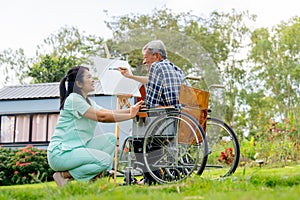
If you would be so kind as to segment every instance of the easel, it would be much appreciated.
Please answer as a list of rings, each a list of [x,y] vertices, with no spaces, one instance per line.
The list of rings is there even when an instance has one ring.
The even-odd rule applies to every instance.
[[[118,122],[116,122],[115,133],[117,140],[115,151],[114,164],[114,184],[116,185],[117,172],[118,162],[118,155],[120,140],[120,123]],[[128,109],[130,106],[130,102],[129,104],[128,98],[130,98],[133,96],[131,95],[117,95],[117,110],[119,110],[123,108],[125,105]]]
[[[117,139],[116,147],[115,148],[114,165],[114,184],[116,185],[117,172],[118,162],[118,154],[120,142],[120,123],[118,122],[116,122],[115,131],[115,135]],[[128,109],[130,106],[130,102],[129,104],[128,98],[130,98],[133,96],[131,95],[117,95],[117,105],[116,109],[119,110],[123,108],[125,105]],[[106,42],[104,45],[104,49],[106,53],[107,58],[111,58],[111,55],[108,48]]]

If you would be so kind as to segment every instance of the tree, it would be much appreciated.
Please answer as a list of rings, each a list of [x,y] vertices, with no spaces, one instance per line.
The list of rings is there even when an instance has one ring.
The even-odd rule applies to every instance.
[[[225,86],[226,98],[226,111],[215,114],[219,117],[225,116],[226,121],[234,127],[235,117],[238,113],[243,100],[239,94],[240,88],[245,88],[247,83],[245,80],[246,76],[246,68],[244,65],[246,61],[246,56],[240,53],[248,46],[245,42],[251,33],[251,31],[246,22],[250,22],[255,21],[257,15],[252,15],[247,11],[241,12],[239,13],[232,9],[231,13],[226,13],[212,12],[207,19],[201,18],[192,21],[185,26],[185,33],[200,43],[203,48],[208,51],[214,62],[215,62],[221,77],[220,83]],[[212,83],[218,83],[217,81]],[[220,107],[218,110],[221,111]]]
[[[252,41],[250,55],[249,57],[254,64],[252,71],[251,71],[257,80],[257,88],[263,92],[264,98],[268,98],[272,100],[272,108],[270,108],[273,112],[269,119],[271,118],[284,119],[286,118],[291,120],[293,128],[299,129],[299,117],[300,79],[299,75],[300,71],[300,39],[299,35],[300,27],[300,17],[295,17],[272,28],[271,32],[267,29],[263,28],[255,30],[252,35],[251,40]]]
[[[170,9],[163,9],[161,10],[154,10],[153,14],[149,15],[140,15],[136,14],[113,17],[111,22],[105,22],[109,28],[113,31],[115,43],[112,42],[111,48],[124,53],[137,48],[141,49],[146,42],[155,39],[162,39],[165,43],[170,56],[176,55],[179,57],[169,57],[174,63],[183,68],[186,74],[191,74],[204,77],[207,85],[223,83],[226,87],[227,96],[228,98],[226,103],[227,109],[226,120],[233,125],[235,110],[238,107],[237,102],[239,102],[237,93],[240,86],[244,83],[243,78],[246,72],[243,68],[243,59],[237,60],[236,55],[245,47],[244,40],[250,34],[250,30],[243,20],[255,20],[255,16],[245,12],[238,13],[233,10],[232,13],[222,13],[214,12],[206,19],[192,15],[190,12],[177,14],[173,14]],[[200,85],[202,89],[207,89],[207,86]],[[218,114],[218,116],[225,116],[224,112]],[[127,58],[131,61],[131,56]]]
[[[89,35],[82,34],[77,28],[71,27],[62,27],[56,34],[52,34],[44,40],[44,44],[38,46],[37,54],[38,56],[35,63],[29,68],[27,73],[25,73],[25,76],[29,76],[33,78],[33,83],[42,83],[59,81],[64,75],[67,70],[71,67],[75,65],[87,64],[91,64],[89,58],[89,57],[94,56],[100,56],[104,54],[103,49],[103,40],[101,37]]]
[[[90,35],[86,35],[85,32],[80,32],[77,28],[73,27],[62,27],[56,32],[58,33],[53,33],[43,41],[43,44],[37,46],[37,56],[42,55],[64,56],[69,57],[75,57],[83,61],[86,61],[86,58],[90,56],[99,56],[103,55],[103,38],[98,36]]]
[[[146,43],[154,39],[159,39],[163,40],[167,48],[168,59],[173,62],[184,70],[186,74],[192,74],[196,76],[201,76],[205,73],[213,75],[206,81],[215,80],[219,80],[219,76],[216,69],[215,64],[206,50],[202,47],[200,43],[184,33],[185,22],[186,23],[195,17],[189,13],[183,13],[176,15],[172,13],[170,9],[155,10],[155,9],[151,15],[144,15],[134,14],[117,17],[113,17],[111,22],[105,22],[112,31],[114,36],[114,40],[110,42],[110,48],[117,51],[122,55],[126,55],[126,57],[129,61],[133,60],[139,62],[131,63],[134,69],[138,69],[142,67],[142,60],[136,57],[128,56],[131,51],[138,52],[138,57],[142,58],[141,49]]]
[[[77,28],[71,27],[63,27],[57,31],[59,32],[52,34],[43,41],[45,42],[37,46],[36,57],[34,58],[26,58],[23,48],[16,51],[9,49],[0,54],[0,59],[1,69],[4,75],[4,79],[3,84],[12,83],[22,83],[26,80],[27,82],[31,80],[35,83],[41,83],[59,81],[69,67],[75,64],[90,64],[89,56],[104,56],[103,45],[103,40],[101,37],[90,35],[80,32]]]
[[[56,57],[48,55],[44,55],[39,57],[40,61],[33,64],[25,74],[25,76],[33,77],[32,78],[32,82],[35,83],[41,83],[58,82],[62,79],[61,78],[65,76],[66,70],[67,72],[70,68],[79,64],[79,60],[75,57],[71,56],[70,57],[60,56]]]
[[[26,58],[25,54],[23,49],[14,50],[10,49],[7,49],[0,53],[0,70],[2,78],[0,83],[1,85],[5,85],[9,83],[11,84],[22,83],[23,81],[22,75],[26,70],[30,62],[30,60]]]

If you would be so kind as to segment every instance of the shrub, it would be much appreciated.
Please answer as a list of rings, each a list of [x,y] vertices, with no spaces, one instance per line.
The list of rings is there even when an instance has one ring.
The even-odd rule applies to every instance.
[[[9,173],[10,174],[11,174],[11,170],[9,169],[8,164],[9,157],[13,154],[11,150],[9,149],[4,148],[0,148],[0,185],[9,185],[10,181]]]
[[[53,180],[52,175],[53,175],[53,171],[48,164],[47,159],[47,154],[46,150],[36,148],[30,145],[24,148],[18,149],[14,149],[0,148],[0,185],[8,185],[21,184],[38,183]]]
[[[270,166],[270,167],[283,166],[300,162],[300,133],[298,129],[294,119],[292,118],[290,119],[285,119],[279,122],[274,122],[276,121],[270,119],[261,132],[257,132],[256,137],[251,137],[248,141],[246,137],[240,142],[241,156],[241,164],[250,166],[253,165],[257,165],[256,161],[263,161],[264,164]]]

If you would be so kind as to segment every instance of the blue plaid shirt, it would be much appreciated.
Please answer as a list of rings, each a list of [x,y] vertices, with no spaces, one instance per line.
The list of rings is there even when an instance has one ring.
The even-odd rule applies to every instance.
[[[182,70],[171,62],[166,59],[159,62],[155,62],[151,65],[149,73],[148,82],[146,88],[146,92],[145,103],[148,108],[159,106],[168,106],[173,105],[177,108],[179,103],[178,101],[180,89],[180,85],[182,82],[185,76]]]

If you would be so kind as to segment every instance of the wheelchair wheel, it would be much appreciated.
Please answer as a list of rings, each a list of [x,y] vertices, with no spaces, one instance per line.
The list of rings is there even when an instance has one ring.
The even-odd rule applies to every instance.
[[[203,171],[206,163],[208,148],[203,129],[197,121],[192,117],[184,113],[174,111],[158,117],[151,123],[146,131],[144,140],[143,151],[143,155],[144,161],[147,171],[153,179],[160,183],[168,183],[180,181],[195,172],[197,166],[199,166],[198,171]],[[189,133],[189,137],[183,137],[188,133]]]
[[[238,166],[239,162],[240,154],[240,148],[238,140],[236,135],[234,131],[224,122],[218,119],[208,117],[207,120],[206,134],[206,138],[208,145],[208,153],[209,153],[206,165],[203,176],[210,178],[224,177],[233,174]],[[198,171],[198,175],[203,173]]]

